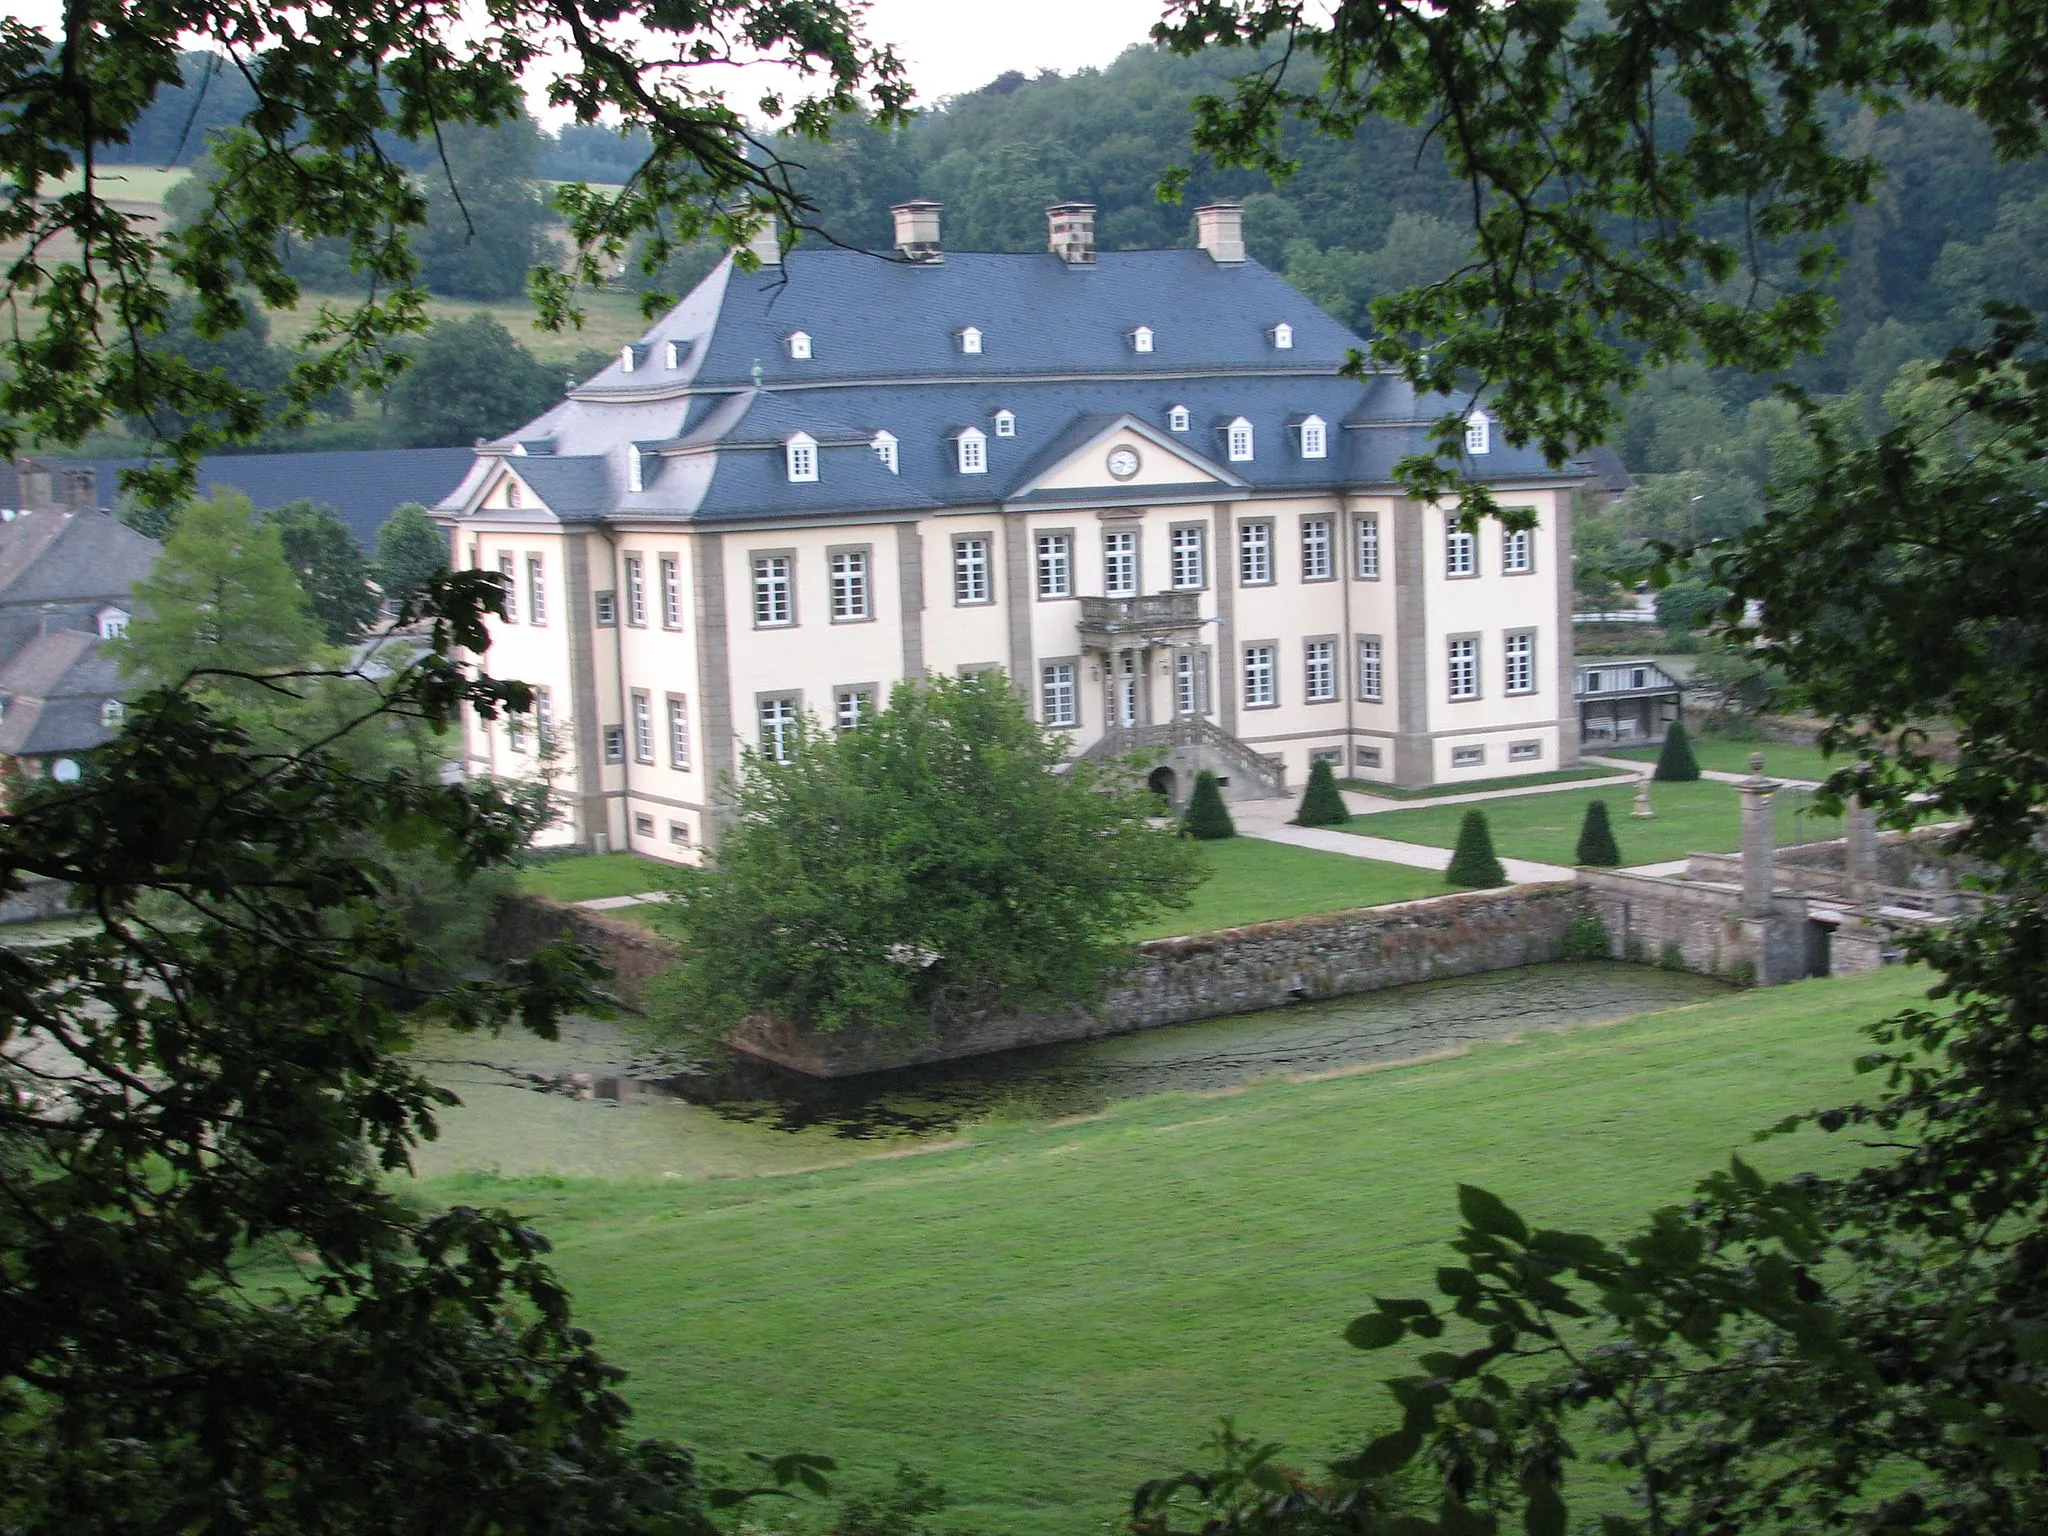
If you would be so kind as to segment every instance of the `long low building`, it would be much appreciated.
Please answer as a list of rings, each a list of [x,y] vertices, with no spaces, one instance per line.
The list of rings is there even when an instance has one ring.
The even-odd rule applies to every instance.
[[[1343,371],[1365,343],[1245,254],[1238,207],[1203,208],[1198,249],[1097,253],[1087,204],[1054,207],[1045,254],[945,253],[936,203],[901,205],[894,253],[756,248],[758,271],[729,258],[611,365],[523,430],[482,446],[462,486],[440,506],[456,564],[504,573],[512,588],[487,664],[539,688],[537,720],[469,724],[470,771],[518,777],[536,772],[536,736],[548,735],[569,809],[556,840],[686,859],[715,841],[717,786],[746,749],[785,754],[801,722],[845,727],[882,703],[896,679],[1002,668],[1048,727],[1072,732],[1077,754],[1159,748],[1156,785],[1177,801],[1207,766],[1239,797],[1297,787],[1317,756],[1358,778],[1412,787],[1554,770],[1578,756],[1570,616],[1572,491],[1584,474],[1505,443],[1476,402],[1418,397],[1397,375]],[[1449,412],[1464,415],[1465,468],[1534,526],[1458,528],[1456,510],[1407,498],[1395,471]]]

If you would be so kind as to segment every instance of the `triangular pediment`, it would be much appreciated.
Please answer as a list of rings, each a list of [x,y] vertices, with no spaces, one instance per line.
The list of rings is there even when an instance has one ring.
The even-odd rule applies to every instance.
[[[1014,494],[1019,496],[1050,495],[1204,485],[1241,488],[1246,482],[1181,439],[1128,414],[1082,419],[1048,449],[1041,466],[1028,476]]]

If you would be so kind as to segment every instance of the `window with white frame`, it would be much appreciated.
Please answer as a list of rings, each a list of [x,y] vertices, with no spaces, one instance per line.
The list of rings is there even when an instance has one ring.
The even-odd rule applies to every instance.
[[[691,348],[691,342],[683,339],[677,339],[666,342],[666,365],[669,370],[681,368]]]
[[[1302,520],[1301,528],[1302,579],[1308,581],[1326,580],[1334,577],[1333,529],[1329,519],[1319,517]]]
[[[956,604],[983,604],[992,600],[990,561],[990,541],[986,536],[975,535],[954,538],[953,547]]]
[[[958,334],[961,350],[964,354],[975,355],[982,353],[983,334],[978,328],[970,326],[962,329]]]
[[[1014,438],[1016,430],[1016,419],[1014,413],[1007,409],[997,410],[993,418],[994,434],[1000,438]]]
[[[1377,703],[1384,701],[1384,660],[1382,639],[1377,636],[1360,636],[1357,642],[1357,695],[1360,701]]]
[[[1381,574],[1380,524],[1377,514],[1359,514],[1355,520],[1355,562],[1357,578],[1363,580],[1378,580]]]
[[[1455,637],[1447,640],[1448,696],[1453,701],[1473,700],[1479,698],[1478,642],[1476,637]]]
[[[672,845],[681,848],[687,848],[691,842],[690,828],[687,822],[671,820],[668,824],[668,836]]]
[[[634,835],[641,837],[650,837],[654,834],[655,826],[654,818],[651,814],[643,813],[634,813]]]
[[[1504,640],[1505,692],[1509,694],[1527,694],[1536,692],[1535,639],[1533,631],[1516,631],[1507,633]]]
[[[1170,538],[1171,585],[1178,590],[1198,590],[1206,586],[1205,530],[1199,523],[1173,526]]]
[[[1538,740],[1510,742],[1508,749],[1508,761],[1513,762],[1520,762],[1541,760],[1542,752],[1542,743]]]
[[[1207,715],[1212,709],[1209,670],[1209,652],[1204,648],[1183,648],[1175,654],[1175,699],[1177,712],[1183,716]]]
[[[1246,707],[1268,707],[1277,704],[1276,646],[1270,644],[1255,644],[1245,646],[1243,653],[1243,702]]]
[[[974,428],[968,428],[957,435],[956,442],[958,471],[963,474],[974,474],[985,473],[987,467],[985,434]]]
[[[507,714],[505,727],[508,750],[521,754],[527,750],[527,729],[525,717],[517,714]]]
[[[1504,530],[1502,538],[1502,569],[1504,574],[1528,574],[1533,568],[1533,547],[1534,533],[1531,528]]]
[[[1137,596],[1138,590],[1138,537],[1135,531],[1105,532],[1103,541],[1104,561],[1104,595],[1111,597]]]
[[[645,486],[647,455],[643,453],[637,445],[629,445],[626,456],[627,480],[627,488],[629,492],[638,493],[644,490]]]
[[[1454,514],[1446,523],[1446,541],[1445,572],[1447,577],[1458,578],[1474,576],[1477,572],[1477,540],[1475,532],[1460,527]]]
[[[97,616],[97,631],[101,638],[114,638],[124,635],[130,622],[130,615],[125,611],[111,607],[101,611]]]
[[[1481,745],[1453,747],[1451,755],[1451,761],[1454,768],[1478,767],[1485,763],[1485,747]]]
[[[762,698],[759,705],[760,749],[764,756],[777,763],[790,762],[797,745],[799,732],[799,715],[796,697],[786,695]]]
[[[537,686],[532,689],[533,699],[532,713],[536,732],[541,745],[544,749],[554,740],[555,725],[551,691],[547,686]]]
[[[1475,408],[1466,418],[1465,441],[1466,453],[1474,455],[1482,455],[1490,452],[1490,417],[1483,410]]]
[[[899,472],[898,449],[898,440],[894,435],[884,429],[876,432],[871,440],[871,446],[877,457],[892,475]]]
[[[618,619],[617,593],[612,588],[593,592],[594,623],[599,627],[616,627]]]
[[[1265,522],[1248,522],[1240,525],[1240,583],[1244,585],[1270,584],[1273,579],[1272,554],[1272,524]]]
[[[603,760],[606,765],[622,765],[625,760],[625,730],[622,725],[613,724],[602,727],[602,742]]]
[[[833,620],[842,622],[867,620],[872,617],[868,551],[862,549],[834,551],[830,559],[831,614]]]
[[[688,708],[686,696],[671,694],[666,698],[666,706],[670,765],[673,769],[686,770],[690,767],[691,759]]]
[[[1073,596],[1073,537],[1066,533],[1038,534],[1036,541],[1037,575],[1037,591],[1040,598],[1065,598]]]
[[[1293,329],[1290,323],[1282,322],[1272,327],[1271,333],[1272,343],[1276,349],[1291,349],[1293,345]]]
[[[658,560],[662,594],[663,627],[670,629],[680,629],[682,625],[682,598],[679,561],[677,556],[663,556]]]
[[[1326,639],[1304,641],[1304,685],[1306,702],[1334,702],[1338,696],[1335,649],[1335,642]]]
[[[819,477],[817,442],[806,433],[797,432],[785,440],[787,481],[794,483],[816,482]]]
[[[1327,455],[1327,424],[1320,416],[1311,415],[1300,423],[1299,432],[1301,457],[1305,459],[1324,459]]]
[[[1041,706],[1043,723],[1048,726],[1069,727],[1078,725],[1078,700],[1075,663],[1070,661],[1046,663],[1041,667]]]
[[[637,554],[624,557],[627,623],[636,627],[644,626],[646,622],[646,597],[643,558]]]
[[[534,625],[545,625],[547,616],[544,565],[542,557],[535,555],[526,558],[529,622]]]
[[[515,570],[515,557],[508,553],[500,553],[497,557],[498,572],[503,581],[504,603],[504,618],[507,623],[518,621],[518,594]]]
[[[655,750],[653,716],[650,697],[644,690],[634,690],[632,696],[632,728],[634,757],[637,762],[650,765],[655,762]]]
[[[753,561],[754,615],[756,627],[777,627],[794,623],[793,557],[788,555],[756,556]]]
[[[789,356],[794,360],[809,360],[812,356],[812,337],[803,331],[797,331],[790,334],[787,339]]]
[[[842,731],[855,728],[872,715],[874,708],[874,693],[871,687],[856,686],[836,688],[834,698],[834,728]]]
[[[1228,424],[1226,432],[1227,458],[1233,462],[1246,462],[1254,459],[1254,439],[1252,426],[1246,418],[1238,417]]]
[[[1169,432],[1185,434],[1190,430],[1190,413],[1188,407],[1181,405],[1176,405],[1168,409],[1167,424]]]
[[[100,713],[102,727],[110,730],[119,727],[125,715],[125,708],[123,702],[117,699],[109,699],[102,702]]]
[[[1149,326],[1139,325],[1130,334],[1133,350],[1138,353],[1149,353],[1153,352],[1154,333]]]
[[[637,348],[630,344],[622,347],[620,355],[620,368],[623,373],[632,373],[635,369],[637,362]]]

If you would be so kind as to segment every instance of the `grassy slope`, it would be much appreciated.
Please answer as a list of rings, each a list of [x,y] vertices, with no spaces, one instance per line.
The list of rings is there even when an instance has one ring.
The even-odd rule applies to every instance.
[[[665,862],[631,853],[612,853],[600,855],[575,855],[544,859],[519,871],[520,886],[526,892],[570,902],[621,895],[634,895],[661,889],[665,872],[672,867]]]
[[[1416,808],[1353,817],[1345,831],[1440,847],[1454,847],[1464,813],[1474,807],[1485,812],[1498,854],[1568,866],[1575,861],[1576,843],[1588,802],[1604,799],[1625,864],[1641,864],[1680,858],[1691,852],[1734,852],[1740,844],[1740,799],[1734,786],[1705,780],[1692,783],[1650,785],[1654,818],[1640,822],[1631,816],[1634,794],[1628,786],[1512,797],[1478,804]],[[1803,796],[1787,791],[1776,796],[1779,845],[1840,835],[1840,821],[1799,814]]]
[[[611,351],[641,335],[649,323],[639,314],[637,294],[585,291],[578,294],[577,302],[586,312],[584,327],[555,333],[535,328],[533,307],[525,300],[489,301],[434,297],[426,301],[426,311],[431,320],[460,320],[480,310],[492,316],[537,359],[566,366],[580,353],[592,349]],[[357,301],[357,296],[307,293],[295,310],[272,312],[269,316],[271,341],[290,346],[312,328],[322,301],[343,307]]]
[[[1762,752],[1768,775],[1818,781],[1847,764],[1842,758],[1827,759],[1817,747],[1771,742],[1694,738],[1692,744],[1693,754],[1703,770],[1747,774],[1751,754]],[[1639,761],[1656,762],[1661,747],[1635,747],[1600,751],[1600,756]]]
[[[1132,1102],[1088,1121],[985,1132],[967,1147],[811,1174],[687,1184],[450,1181],[426,1187],[433,1199],[506,1200],[558,1240],[558,1261],[603,1349],[634,1372],[627,1388],[646,1428],[687,1437],[724,1469],[748,1449],[825,1451],[870,1480],[907,1461],[937,1473],[960,1501],[943,1523],[1032,1536],[1103,1529],[1137,1480],[1191,1463],[1218,1415],[1286,1441],[1307,1462],[1387,1415],[1377,1380],[1398,1362],[1349,1352],[1338,1333],[1373,1295],[1420,1292],[1455,1228],[1453,1185],[1483,1182],[1544,1222],[1617,1232],[1738,1150],[1770,1171],[1840,1162],[1848,1146],[1814,1141],[1746,1147],[1750,1131],[1786,1112],[1850,1097],[1857,1026],[1919,995],[1925,977],[1895,969],[1854,980],[1809,982],[1607,1027],[1552,1034],[1406,1068],[1204,1098],[1171,1095]]]

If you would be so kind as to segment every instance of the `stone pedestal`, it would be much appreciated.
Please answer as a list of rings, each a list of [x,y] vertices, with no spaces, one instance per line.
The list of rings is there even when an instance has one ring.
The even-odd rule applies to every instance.
[[[1738,786],[1741,803],[1742,831],[1742,914],[1748,919],[1767,919],[1774,915],[1774,832],[1771,803],[1778,784],[1763,775],[1763,758],[1759,753],[1750,758],[1751,775]]]
[[[1853,795],[1845,804],[1846,876],[1850,903],[1859,908],[1874,908],[1878,903],[1878,841],[1876,815]]]

